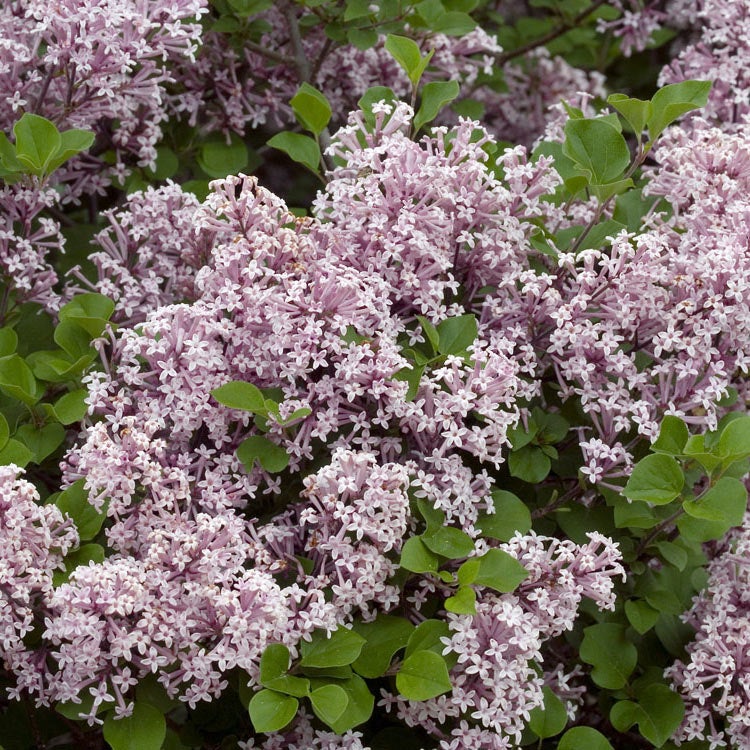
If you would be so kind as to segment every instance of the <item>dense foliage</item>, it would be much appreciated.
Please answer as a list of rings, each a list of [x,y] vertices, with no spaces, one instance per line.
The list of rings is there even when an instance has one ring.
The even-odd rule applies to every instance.
[[[4,0],[0,16],[0,750],[60,748],[302,750],[623,750],[633,748],[750,749],[750,379],[750,8],[744,0],[507,0],[54,0]]]

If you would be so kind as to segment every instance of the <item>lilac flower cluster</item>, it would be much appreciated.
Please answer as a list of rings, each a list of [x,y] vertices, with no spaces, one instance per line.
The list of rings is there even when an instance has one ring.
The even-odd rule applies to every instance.
[[[42,628],[46,605],[53,590],[53,574],[64,567],[62,558],[78,544],[78,536],[74,525],[53,505],[41,505],[39,495],[33,484],[19,477],[22,471],[13,465],[0,466],[0,656],[3,672],[13,675],[15,683],[10,693],[17,697],[24,693],[35,695],[45,703],[48,687],[44,680],[45,662],[48,648],[36,649],[26,645],[25,640],[33,630]]]

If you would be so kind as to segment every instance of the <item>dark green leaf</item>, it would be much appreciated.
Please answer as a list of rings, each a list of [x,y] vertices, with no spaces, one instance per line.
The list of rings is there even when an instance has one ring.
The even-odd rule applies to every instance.
[[[546,478],[551,468],[550,458],[544,453],[540,447],[527,445],[517,450],[513,450],[508,457],[508,467],[511,475],[531,484],[537,484]]]
[[[529,509],[515,494],[504,490],[500,490],[492,493],[494,508],[494,514],[481,514],[475,526],[481,531],[483,537],[495,539],[502,541],[508,541],[517,532],[524,534],[531,529],[532,521]]]
[[[741,481],[732,477],[723,477],[698,500],[688,500],[683,503],[683,508],[687,513],[695,518],[719,522],[729,527],[740,525],[747,509],[747,490]]]
[[[228,144],[223,138],[204,142],[200,148],[196,160],[201,169],[211,178],[220,178],[237,174],[244,170],[248,163],[249,157],[247,146],[240,137],[233,133]]]
[[[394,654],[406,645],[415,628],[407,619],[390,615],[380,615],[373,622],[365,623],[356,623],[353,630],[366,639],[366,644],[357,658],[352,664],[354,670],[364,677],[372,679],[382,676],[389,669]]]
[[[348,703],[345,711],[340,718],[331,725],[332,730],[340,735],[368,720],[372,714],[374,706],[374,698],[365,681],[356,674],[350,678],[337,684],[347,693]]]
[[[42,394],[42,389],[37,382],[31,370],[21,356],[13,354],[8,356],[0,358],[0,389],[8,395],[18,399],[30,406],[37,403]]]
[[[598,731],[590,727],[582,726],[570,728],[561,739],[556,750],[613,750],[612,746],[606,738]]]
[[[530,714],[529,726],[536,735],[543,739],[552,737],[562,732],[567,723],[568,719],[565,706],[560,698],[546,685],[543,689],[544,699],[544,706],[533,709]]]
[[[437,620],[426,620],[418,625],[410,637],[407,644],[405,655],[407,657],[419,651],[430,650],[441,655],[446,647],[444,642],[440,639],[448,639],[450,636],[450,631],[447,624],[443,621]]]
[[[241,442],[236,451],[237,456],[247,470],[251,472],[255,459],[269,473],[280,472],[289,465],[289,456],[283,448],[261,436],[250,436]]]
[[[103,730],[104,738],[113,750],[160,750],[166,734],[166,721],[161,712],[151,705],[147,703],[136,701],[131,715],[117,720],[112,713],[108,714],[104,721]]]
[[[580,658],[585,662],[593,666],[592,679],[598,685],[607,689],[616,690],[624,687],[637,662],[638,652],[634,645],[627,640],[624,626],[616,623],[601,623],[584,628],[584,637],[580,647]]]
[[[624,606],[626,615],[630,623],[639,634],[643,635],[651,629],[659,618],[659,612],[650,606],[647,602],[640,600],[627,600]]]
[[[627,731],[633,724],[638,723],[641,734],[655,746],[660,747],[669,739],[679,726],[684,716],[685,708],[682,699],[665,684],[650,684],[638,694],[638,704],[631,701],[621,701],[615,704],[610,713],[610,719],[614,727],[621,732]]]
[[[443,526],[427,532],[423,534],[421,538],[425,546],[430,550],[435,553],[451,559],[466,558],[474,549],[474,543],[471,537],[463,531],[453,527]]]

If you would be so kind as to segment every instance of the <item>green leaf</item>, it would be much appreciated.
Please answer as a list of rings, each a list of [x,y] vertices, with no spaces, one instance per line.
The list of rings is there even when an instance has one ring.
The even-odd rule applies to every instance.
[[[342,735],[349,730],[367,721],[372,714],[374,706],[374,698],[365,681],[356,674],[350,678],[339,682],[338,685],[347,693],[348,703],[345,711],[340,718],[330,726],[337,734]]]
[[[664,129],[682,115],[692,110],[705,106],[711,87],[711,83],[707,81],[688,80],[683,82],[665,86],[657,91],[651,100],[652,108],[652,113],[647,122],[650,138],[652,143]]]
[[[580,726],[569,729],[561,739],[556,750],[613,750],[612,746],[608,740],[598,731],[590,727]]]
[[[259,676],[260,682],[263,686],[267,682],[283,675],[288,671],[290,660],[290,650],[283,644],[274,643],[267,646],[261,655]]]
[[[708,451],[705,445],[705,435],[694,435],[689,438],[683,449],[684,455],[700,463],[709,474],[722,462],[721,458]]]
[[[255,385],[242,381],[233,381],[210,391],[213,398],[221,404],[230,408],[263,415],[267,414],[264,395]]]
[[[469,585],[474,583],[481,567],[481,561],[477,558],[470,558],[463,563],[459,568],[456,575],[458,582],[462,585]]]
[[[747,507],[747,490],[741,481],[732,477],[723,477],[698,500],[688,500],[683,503],[683,510],[695,518],[720,522],[728,527],[737,526],[742,523]]]
[[[341,687],[335,684],[327,684],[312,690],[310,694],[310,700],[312,705],[313,711],[318,718],[330,727],[341,717],[347,708],[348,700],[348,696],[345,690]]]
[[[13,398],[17,398],[29,406],[36,404],[44,391],[36,380],[31,370],[22,357],[17,354],[13,354],[8,356],[0,358],[0,389],[5,393]]]
[[[551,468],[550,458],[544,453],[540,447],[527,445],[517,450],[513,450],[508,457],[508,466],[511,476],[515,477],[532,484],[537,484],[546,478]]]
[[[371,110],[374,104],[382,101],[387,102],[395,102],[397,99],[394,92],[391,88],[382,86],[375,86],[368,89],[362,97],[358,101],[357,107],[363,112],[366,121],[368,125],[373,126],[375,121],[375,117]]]
[[[435,81],[425,84],[422,89],[421,96],[421,104],[414,118],[414,129],[418,131],[426,124],[432,121],[438,114],[443,107],[455,100],[459,93],[459,85],[457,81],[453,80],[451,81]]]
[[[426,545],[421,536],[415,536],[407,540],[403,546],[401,553],[400,566],[412,572],[416,573],[437,572],[439,561],[437,555],[432,552]]]
[[[56,450],[62,443],[65,437],[65,428],[57,422],[51,422],[40,427],[29,423],[20,426],[14,435],[25,444],[34,455],[34,462],[39,464]]]
[[[568,719],[565,706],[560,699],[548,686],[543,687],[544,706],[535,708],[530,712],[529,727],[538,737],[544,739],[552,737],[562,732],[567,723]]]
[[[294,161],[302,164],[312,171],[317,173],[320,167],[321,155],[320,149],[315,140],[310,137],[298,133],[286,132],[282,132],[275,135],[267,141],[267,145],[285,153]]]
[[[266,438],[261,436],[250,436],[241,442],[236,452],[238,458],[247,470],[251,472],[255,459],[268,473],[275,473],[283,470],[289,465],[289,456],[284,449]]]
[[[53,585],[56,587],[68,581],[71,575],[77,567],[90,564],[90,562],[99,563],[103,562],[105,558],[105,550],[100,544],[90,543],[82,546],[67,555],[64,561],[65,566],[65,570],[56,570],[53,575]]]
[[[428,341],[432,348],[433,353],[438,352],[439,342],[439,335],[438,331],[432,323],[428,319],[423,316],[416,316],[418,322],[427,341]]]
[[[501,593],[509,593],[515,590],[520,583],[528,576],[528,572],[513,556],[502,550],[493,548],[479,558],[480,564],[479,570],[474,581],[475,584],[485,586]]]
[[[688,552],[681,546],[672,542],[662,541],[655,544],[664,560],[675,566],[680,571],[684,570],[688,561]]]
[[[435,50],[429,52],[425,57],[422,57],[419,47],[416,42],[406,37],[390,34],[386,37],[385,48],[402,68],[403,68],[412,84],[416,87]]]
[[[405,656],[408,657],[417,652],[426,650],[433,651],[438,654],[442,654],[446,647],[445,643],[441,639],[450,637],[450,631],[447,624],[444,621],[428,619],[419,624],[410,637],[406,647]]]
[[[20,467],[25,467],[34,457],[33,453],[20,441],[10,438],[0,452],[0,465],[15,464]]]
[[[0,358],[15,353],[18,343],[18,337],[16,333],[12,328],[6,327],[2,327],[0,330]]]
[[[0,451],[5,447],[8,442],[9,437],[10,433],[9,426],[6,417],[0,413]]]
[[[232,132],[229,144],[223,139],[210,140],[202,144],[199,149],[196,160],[201,169],[211,178],[223,178],[229,175],[234,175],[244,170],[250,160],[247,147],[243,140],[237,135]]]
[[[513,537],[516,532],[524,534],[530,530],[532,526],[531,514],[527,506],[513,493],[503,490],[492,492],[492,498],[494,506],[494,514],[481,514],[475,526],[481,531],[483,537],[506,541]]]
[[[302,658],[299,664],[303,667],[323,668],[350,665],[358,658],[366,642],[362,636],[352,630],[341,626],[327,638],[325,633],[316,632],[311,642],[303,641],[301,645]]]
[[[727,424],[722,431],[718,441],[717,450],[718,455],[727,463],[750,455],[750,416],[744,415],[742,417],[735,419]]]
[[[55,503],[61,511],[71,517],[77,528],[81,540],[86,541],[93,539],[97,536],[106,517],[106,512],[98,512],[88,501],[88,494],[84,487],[85,479],[79,479],[59,494]]]
[[[95,140],[95,134],[91,131],[76,129],[71,129],[61,133],[60,136],[61,141],[60,146],[47,166],[45,171],[52,172],[64,163],[69,159],[78,154],[89,149]]]
[[[455,11],[451,11],[442,13],[437,20],[430,24],[431,30],[435,33],[444,34],[450,36],[462,36],[469,33],[475,29],[477,24],[471,16],[466,13]]]
[[[476,614],[476,594],[474,590],[471,586],[460,586],[454,595],[445,599],[445,610],[458,614]]]
[[[435,553],[451,559],[458,559],[467,557],[474,549],[474,543],[471,537],[463,531],[453,527],[443,526],[427,532],[423,534],[421,538],[425,546],[430,550]]]
[[[680,725],[685,713],[685,707],[681,698],[666,685],[657,683],[648,686],[638,694],[638,704],[631,701],[620,701],[613,706],[610,713],[610,719],[616,730],[623,732],[638,723],[641,734],[655,746],[660,747],[668,740]]]
[[[476,318],[472,313],[445,319],[439,323],[436,329],[439,337],[438,350],[442,355],[460,355],[475,341],[478,334],[478,328]]]
[[[653,108],[651,102],[629,97],[626,94],[616,93],[608,97],[607,102],[623,115],[635,132],[636,136],[640,136],[644,129],[649,118],[651,117]]]
[[[61,424],[68,425],[81,421],[87,412],[87,405],[84,401],[88,395],[87,389],[78,389],[62,395],[54,404],[54,412]]]
[[[69,321],[81,327],[92,337],[100,336],[114,311],[115,305],[113,301],[103,295],[95,293],[85,293],[75,297],[61,308],[59,315],[60,321]]]
[[[651,448],[654,452],[665,453],[671,455],[681,455],[690,436],[688,430],[687,426],[680,418],[670,415],[666,415],[663,420],[660,429],[659,436]]]
[[[628,620],[638,633],[642,635],[649,631],[656,623],[660,615],[659,611],[654,609],[646,602],[642,600],[626,600],[624,607]]]
[[[563,153],[589,175],[590,182],[601,185],[618,181],[630,163],[630,152],[623,135],[605,121],[597,119],[570,119],[565,126],[566,139],[563,146]]]
[[[413,653],[404,660],[396,676],[396,686],[400,694],[408,700],[424,701],[453,690],[445,660],[438,654],[433,651],[421,650]]]
[[[584,628],[584,637],[579,650],[580,658],[585,662],[593,666],[591,675],[594,682],[601,687],[614,690],[624,687],[637,662],[638,652],[634,645],[627,640],[624,626],[616,623],[601,623]]]
[[[297,698],[266,689],[263,689],[254,695],[248,705],[248,709],[251,721],[256,731],[266,733],[279,731],[288,725],[296,715],[300,703]]]
[[[375,621],[366,623],[355,623],[354,630],[367,641],[360,654],[352,664],[355,671],[364,677],[371,679],[383,676],[390,666],[394,654],[405,647],[415,629],[414,625],[404,618],[388,615],[379,615]]]
[[[19,162],[16,156],[16,151],[15,147],[9,140],[5,134],[0,132],[0,176],[7,172],[8,175],[18,172],[24,172],[24,165]]]
[[[393,375],[393,379],[407,382],[409,386],[404,397],[406,401],[413,401],[417,394],[423,373],[425,369],[425,365],[417,366],[416,365],[411,367],[400,370]]]
[[[326,128],[331,118],[332,112],[330,105],[326,97],[320,91],[304,81],[290,102],[295,115],[300,123],[302,125],[317,136]]]
[[[657,505],[667,504],[676,498],[682,491],[685,479],[682,469],[676,460],[670,456],[662,454],[653,454],[645,457],[635,465],[628,481],[622,493],[625,497],[634,500],[650,502]]]
[[[40,176],[45,173],[54,157],[58,152],[62,144],[60,133],[54,124],[45,118],[31,113],[25,113],[15,124],[13,128],[15,139],[16,156],[19,162],[35,174]]]
[[[147,703],[136,701],[131,715],[117,720],[112,713],[108,714],[104,721],[103,730],[104,738],[113,750],[160,750],[166,735],[166,721],[161,712],[151,705]]]

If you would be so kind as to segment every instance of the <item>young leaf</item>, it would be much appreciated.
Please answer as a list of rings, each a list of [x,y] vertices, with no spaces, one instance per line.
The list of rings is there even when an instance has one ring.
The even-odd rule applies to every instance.
[[[607,103],[613,106],[617,111],[621,113],[634,130],[636,136],[640,137],[646,125],[646,123],[652,114],[652,106],[651,102],[629,97],[624,94],[616,93],[608,96]]]
[[[509,593],[515,590],[520,583],[528,576],[528,571],[512,556],[503,550],[492,548],[479,558],[480,564],[479,570],[474,581],[475,584],[485,586],[501,593]]]
[[[290,102],[296,117],[304,127],[317,136],[325,129],[331,119],[332,111],[327,99],[320,91],[304,81]]]
[[[61,136],[54,123],[40,116],[26,112],[15,124],[13,128],[15,139],[15,147],[17,160],[34,174],[40,176],[46,172],[52,160],[62,145]]]
[[[474,543],[472,539],[469,535],[462,531],[453,527],[446,526],[442,526],[426,533],[421,536],[422,541],[427,548],[433,552],[449,559],[458,559],[467,557],[474,549]]]
[[[76,129],[71,129],[65,131],[60,134],[61,141],[60,146],[47,167],[46,171],[51,172],[55,170],[69,159],[78,154],[89,149],[95,140],[95,134],[91,131]]]
[[[264,415],[268,412],[265,407],[265,400],[261,391],[254,385],[250,383],[242,381],[233,381],[212,390],[211,395],[221,404],[230,408],[247,411],[258,414]]]
[[[104,721],[103,730],[104,738],[113,750],[160,750],[166,735],[166,721],[161,712],[148,703],[136,701],[131,715],[120,719],[115,718],[114,713],[109,713]]]
[[[454,595],[445,599],[445,606],[446,610],[457,614],[476,614],[476,592],[469,586],[460,586]]]
[[[652,106],[652,113],[647,122],[651,142],[653,142],[664,129],[682,115],[692,110],[705,106],[711,87],[711,82],[707,81],[690,80],[665,86],[657,91],[651,100]]]
[[[565,126],[565,140],[562,152],[588,174],[591,183],[601,185],[619,180],[630,162],[630,152],[623,136],[612,125],[601,119],[570,119]]]
[[[476,317],[471,314],[447,318],[440,322],[436,329],[439,337],[438,350],[442,355],[458,355],[463,353],[476,339],[478,332]]]
[[[635,465],[628,481],[621,494],[632,500],[646,501],[658,505],[667,504],[676,498],[683,489],[685,478],[682,470],[676,460],[670,456],[662,454],[653,454],[645,457]]]
[[[248,705],[248,710],[253,726],[257,732],[269,733],[279,731],[288,725],[297,713],[299,702],[297,698],[266,689],[263,689],[253,696]]]
[[[275,135],[267,141],[267,145],[284,152],[294,161],[302,164],[312,171],[317,173],[320,166],[321,156],[320,148],[314,139],[298,133],[286,132],[282,132]]]
[[[289,456],[283,448],[261,436],[250,436],[241,442],[236,451],[238,457],[247,471],[251,471],[255,460],[269,473],[280,472],[289,465]]]
[[[341,626],[328,637],[323,633],[316,633],[311,642],[303,641],[301,645],[302,659],[300,663],[301,667],[311,667],[318,668],[342,666],[352,664],[359,656],[366,642],[362,636],[352,630]]]
[[[414,118],[413,125],[417,131],[436,117],[442,108],[454,100],[459,95],[459,85],[457,81],[453,80],[451,81],[436,81],[430,82],[424,85],[421,92],[421,104]]]
[[[434,52],[433,50],[423,57],[416,42],[406,37],[390,34],[386,37],[385,48],[389,53],[404,70],[413,86],[416,87]]]
[[[450,691],[452,687],[446,663],[442,656],[432,651],[421,650],[413,653],[404,660],[396,676],[396,686],[400,694],[409,700],[424,701]]]

